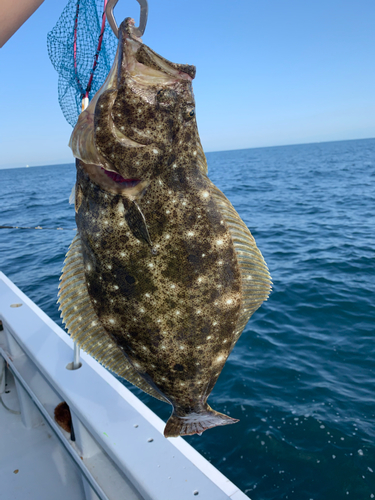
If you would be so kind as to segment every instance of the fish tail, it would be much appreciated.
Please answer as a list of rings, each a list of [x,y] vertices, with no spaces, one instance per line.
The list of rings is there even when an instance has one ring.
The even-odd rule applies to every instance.
[[[237,423],[239,421],[221,413],[217,412],[206,405],[203,411],[201,411],[183,416],[178,416],[174,411],[168,421],[164,430],[164,437],[176,437],[186,435],[200,434],[207,429],[218,426]]]

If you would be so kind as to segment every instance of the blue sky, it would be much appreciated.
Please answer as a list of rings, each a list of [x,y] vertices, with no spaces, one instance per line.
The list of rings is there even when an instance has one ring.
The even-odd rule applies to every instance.
[[[194,84],[198,125],[204,150],[210,151],[375,137],[375,66],[373,62],[375,46],[375,8],[373,0],[316,0],[312,2],[301,0],[149,0],[149,18],[143,41],[157,52],[174,62],[196,64],[197,74]],[[72,129],[63,116],[58,104],[57,89],[58,76],[47,55],[46,36],[56,23],[67,2],[58,0],[45,0],[41,7],[0,50],[0,110],[0,167],[68,163],[74,160],[67,145]],[[134,0],[120,0],[114,12],[118,21],[130,15],[138,19],[138,3]]]

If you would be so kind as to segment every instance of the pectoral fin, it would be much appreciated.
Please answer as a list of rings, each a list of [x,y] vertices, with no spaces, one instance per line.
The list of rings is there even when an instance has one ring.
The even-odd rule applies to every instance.
[[[141,210],[136,202],[132,201],[129,207],[125,207],[125,218],[127,223],[134,236],[139,240],[146,242],[150,247],[152,244],[147,225],[145,218]]]

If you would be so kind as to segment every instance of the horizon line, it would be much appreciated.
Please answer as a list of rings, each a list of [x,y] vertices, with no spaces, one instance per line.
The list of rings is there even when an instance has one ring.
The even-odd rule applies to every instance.
[[[228,152],[249,150],[256,149],[265,149],[283,147],[288,147],[309,145],[320,144],[324,144],[340,142],[359,141],[374,140],[375,137],[367,137],[369,138],[346,139],[326,141],[307,142],[288,144],[278,144],[270,146],[256,146],[244,148],[228,149],[222,150],[208,151],[204,151],[205,154],[216,153],[223,153]],[[4,165],[0,165],[0,170],[22,168],[34,168],[48,166],[53,166],[74,165],[75,161],[74,156],[71,162],[57,163],[58,162],[49,163],[44,163],[36,165],[26,165],[12,164],[9,166]]]

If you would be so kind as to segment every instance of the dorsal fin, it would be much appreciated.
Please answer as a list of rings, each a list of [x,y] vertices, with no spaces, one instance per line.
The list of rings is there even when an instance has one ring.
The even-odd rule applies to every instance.
[[[167,401],[142,378],[129,362],[121,350],[101,325],[92,305],[88,292],[85,279],[83,258],[81,248],[81,241],[78,233],[73,240],[67,253],[59,287],[58,300],[60,305],[61,315],[71,337],[81,348],[108,369],[119,376],[125,379],[152,396],[162,401]]]
[[[205,155],[201,144],[199,139],[198,137],[196,145],[197,157],[198,165],[200,169],[203,174],[207,175],[208,170],[206,157]]]
[[[257,247],[254,239],[249,230],[225,195],[213,184],[211,184],[211,192],[216,202],[225,221],[232,238],[233,243],[240,269],[243,295],[243,301],[241,306],[239,318],[237,322],[233,346],[238,339],[251,316],[268,297],[271,290],[271,277],[266,264],[261,253]]]

